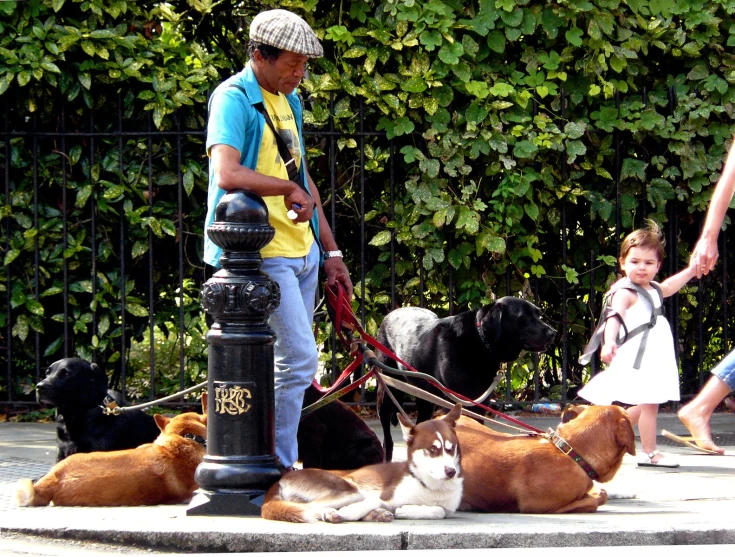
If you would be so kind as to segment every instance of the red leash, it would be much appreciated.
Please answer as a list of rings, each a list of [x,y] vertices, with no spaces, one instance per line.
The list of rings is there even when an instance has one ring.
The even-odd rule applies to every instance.
[[[344,287],[336,281],[334,288],[326,283],[325,287],[327,306],[340,339],[350,350],[351,355],[357,359],[340,375],[331,389],[324,389],[314,381],[314,386],[332,400],[334,396],[333,392],[358,365],[365,361],[362,354],[356,346],[360,343],[356,340],[349,341],[343,333],[343,329],[357,332],[361,339],[374,347],[390,358],[404,366],[409,370],[416,373],[421,373],[409,364],[399,358],[391,351],[367,333],[366,333],[355,315],[345,294]],[[444,393],[470,403],[505,420],[535,433],[543,433],[543,431],[503,413],[475,401],[446,387],[436,380],[425,374],[422,374],[422,379]],[[374,368],[368,373],[357,381],[361,384],[374,373]],[[346,393],[354,389],[357,385],[353,384],[344,390]],[[400,374],[401,370],[394,370]]]

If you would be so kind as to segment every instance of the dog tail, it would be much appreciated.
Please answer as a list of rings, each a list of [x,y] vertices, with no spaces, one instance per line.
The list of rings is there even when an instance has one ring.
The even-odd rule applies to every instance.
[[[16,502],[19,507],[23,507],[34,506],[35,490],[31,479],[24,478],[18,481],[16,493]]]

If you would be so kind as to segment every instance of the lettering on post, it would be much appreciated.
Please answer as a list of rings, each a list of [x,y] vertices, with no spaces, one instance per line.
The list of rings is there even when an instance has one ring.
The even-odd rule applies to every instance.
[[[248,384],[247,387],[241,384],[226,382],[214,382],[215,406],[215,413],[224,415],[237,416],[245,414],[252,408],[253,390],[254,384]]]

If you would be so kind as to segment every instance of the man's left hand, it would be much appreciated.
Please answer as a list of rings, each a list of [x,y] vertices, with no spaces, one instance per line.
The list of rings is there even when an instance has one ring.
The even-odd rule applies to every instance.
[[[353,285],[349,275],[349,272],[341,257],[333,257],[324,260],[324,268],[327,278],[328,285],[333,286],[338,281],[344,288],[347,294],[348,300],[352,300],[353,294]]]

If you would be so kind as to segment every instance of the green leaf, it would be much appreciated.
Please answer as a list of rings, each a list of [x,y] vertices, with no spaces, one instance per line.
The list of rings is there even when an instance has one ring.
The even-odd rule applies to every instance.
[[[468,93],[469,93],[480,99],[484,99],[488,96],[490,92],[488,86],[486,82],[474,81],[470,81],[466,86]]]
[[[420,93],[426,90],[427,86],[425,80],[419,76],[415,76],[402,83],[401,88],[405,91],[412,93]]]
[[[528,140],[522,140],[515,144],[513,151],[513,155],[517,158],[525,159],[526,158],[530,158],[538,152],[537,146]]]
[[[383,230],[377,234],[369,241],[369,245],[377,247],[382,246],[387,244],[391,242],[392,235],[391,231],[387,230]]]
[[[573,121],[566,123],[564,131],[570,139],[578,139],[584,135],[587,128],[587,124],[583,122]]]
[[[7,266],[11,263],[20,255],[21,251],[17,249],[9,249],[5,255],[4,260],[4,265]]]
[[[44,309],[43,305],[39,302],[32,298],[27,298],[25,305],[26,309],[32,314],[42,317],[44,316]]]
[[[415,127],[413,122],[407,117],[403,116],[395,120],[394,128],[393,129],[394,132],[393,137],[412,133]]]
[[[30,81],[31,77],[31,72],[27,70],[22,70],[17,76],[18,82],[21,87],[25,86]]]
[[[503,254],[506,252],[506,244],[504,238],[488,232],[484,232],[477,236],[476,243],[476,251],[478,256],[487,251],[494,253]]]
[[[577,156],[585,155],[587,151],[586,145],[581,141],[577,140],[571,140],[566,145],[566,151],[569,156],[568,157],[567,162],[570,163],[574,162]]]
[[[420,35],[420,42],[425,48],[428,52],[432,52],[434,50],[442,44],[443,40],[442,36],[440,32],[436,30],[424,30]]]
[[[709,70],[705,64],[697,64],[692,69],[687,75],[687,79],[694,81],[701,80],[707,78],[710,74]]]
[[[44,353],[44,357],[48,357],[54,354],[62,347],[64,339],[62,335],[56,339],[56,340],[49,344]]]
[[[131,314],[137,317],[148,317],[149,313],[148,309],[138,304],[131,303],[127,303],[125,306],[126,311]]]
[[[457,42],[452,44],[446,43],[440,49],[438,55],[441,61],[449,65],[457,64],[459,62],[459,58],[464,54],[464,49],[461,43]]]
[[[421,161],[419,165],[421,171],[427,174],[431,178],[435,178],[438,176],[440,169],[440,164],[438,160],[434,159],[427,159]]]
[[[583,35],[583,30],[575,26],[565,32],[565,37],[569,43],[573,45],[578,47],[582,45],[583,43],[582,39]]]
[[[538,206],[534,202],[529,202],[524,205],[525,212],[532,220],[537,221],[539,216],[540,211]]]
[[[496,29],[491,32],[487,37],[487,44],[489,48],[495,52],[500,54],[504,53],[506,45],[506,37],[502,31]]]

